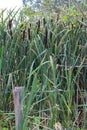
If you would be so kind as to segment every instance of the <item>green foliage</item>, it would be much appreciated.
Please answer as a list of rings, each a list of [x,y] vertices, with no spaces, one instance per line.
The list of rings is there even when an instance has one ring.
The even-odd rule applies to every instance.
[[[2,129],[10,129],[9,125],[14,128],[14,115],[10,115],[14,112],[12,89],[15,86],[24,86],[23,103],[23,115],[24,117],[23,130],[32,129],[39,129],[37,130],[44,129],[51,130],[55,129],[60,126],[67,129],[79,129],[81,123],[82,130],[86,128],[86,123],[85,119],[86,111],[86,102],[85,102],[87,70],[86,66],[87,62],[87,56],[86,58],[87,53],[86,48],[87,50],[87,40],[86,23],[87,21],[85,17],[83,17],[82,13],[76,10],[74,6],[67,9],[65,13],[61,10],[59,14],[55,13],[33,13],[32,8],[25,7],[21,10],[16,11],[12,10],[13,11],[7,11],[7,15],[5,16],[6,10],[2,10],[0,14],[0,47],[1,47],[0,52],[0,79],[1,83],[0,90],[0,102],[1,117],[0,115],[1,125]],[[80,112],[82,112],[80,118]],[[79,103],[80,99],[82,101]]]
[[[61,16],[61,20],[65,23],[68,24],[66,23],[70,24],[74,24],[74,25],[78,24],[77,19],[81,17],[82,17],[82,16],[81,12],[77,11],[73,5],[72,7],[67,10],[66,11],[65,15],[64,12]]]

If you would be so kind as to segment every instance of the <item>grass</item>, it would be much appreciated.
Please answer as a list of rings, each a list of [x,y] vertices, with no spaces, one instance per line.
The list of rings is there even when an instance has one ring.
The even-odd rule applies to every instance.
[[[87,21],[84,17],[82,22],[82,14],[78,12],[75,8],[71,8],[65,12],[61,12],[59,20],[57,22],[56,14],[52,20],[52,16],[48,17],[43,19],[40,14],[40,20],[39,22],[35,16],[33,16],[28,19],[23,18],[21,13],[13,10],[8,12],[8,15],[4,17],[6,10],[2,10],[0,14],[0,24],[1,22],[0,31],[0,83],[0,125],[2,130],[15,130],[14,115],[14,110],[12,88],[15,86],[24,86],[23,105],[23,118],[24,116],[23,130],[31,130],[35,129],[39,130],[43,129],[52,130],[54,129],[57,130],[59,126],[66,130],[73,129],[71,130],[79,129],[83,130],[87,128],[86,123],[86,113],[87,115],[86,108],[86,76],[87,78],[86,69],[86,54],[87,34],[85,25]],[[79,19],[80,23],[77,19],[77,14]],[[72,17],[73,15],[73,19],[69,19]]]

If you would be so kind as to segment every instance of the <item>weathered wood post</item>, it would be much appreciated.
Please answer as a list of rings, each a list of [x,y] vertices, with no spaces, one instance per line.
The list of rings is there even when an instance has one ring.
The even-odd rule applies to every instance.
[[[22,103],[23,93],[24,87],[15,87],[13,90],[14,103],[15,117],[16,130],[22,130],[23,126],[23,109],[22,111],[23,107],[22,109]]]

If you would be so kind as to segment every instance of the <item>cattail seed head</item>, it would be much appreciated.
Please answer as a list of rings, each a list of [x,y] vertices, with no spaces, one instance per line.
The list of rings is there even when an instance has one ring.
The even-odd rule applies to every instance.
[[[50,31],[50,40],[52,40],[52,31]]]
[[[30,26],[28,29],[28,40],[32,39],[31,38],[30,33]]]
[[[13,39],[13,34],[11,29],[10,32],[11,39]]]
[[[6,34],[5,30],[3,36],[3,42],[5,46],[6,40],[7,32]]]
[[[27,55],[29,46],[27,44],[25,47],[25,55]]]
[[[11,31],[12,28],[12,19],[10,19],[8,23],[8,26]]]
[[[82,22],[80,25],[80,28],[84,27],[83,26]],[[83,20],[83,16],[81,20],[83,23],[84,18]]]
[[[22,34],[22,38],[24,42],[25,36],[25,30],[23,30]]]
[[[37,35],[39,33],[40,27],[40,21],[39,19],[36,23],[37,31]]]
[[[44,28],[46,24],[46,21],[44,17],[43,19],[43,24]]]
[[[44,37],[44,44],[46,48],[48,47],[47,43],[48,35],[48,30],[46,26]]]
[[[31,22],[30,24],[30,29],[31,27]]]

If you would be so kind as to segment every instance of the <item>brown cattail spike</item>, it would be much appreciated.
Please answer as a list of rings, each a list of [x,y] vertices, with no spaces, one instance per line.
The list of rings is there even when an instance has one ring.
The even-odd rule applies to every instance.
[[[23,30],[22,34],[23,42],[25,38],[25,30]]]
[[[71,25],[73,30],[74,25],[72,24]]]
[[[44,44],[46,48],[48,47],[47,42],[48,34],[48,30],[46,26],[44,37]]]
[[[40,21],[39,19],[36,23],[37,31],[37,35],[39,33],[40,27]]]
[[[5,45],[7,33],[4,31],[3,39],[4,45]]]
[[[83,26],[82,22],[80,25],[81,29]],[[83,20],[83,16],[81,20],[83,23],[84,18]]]
[[[44,17],[43,19],[43,24],[44,28],[46,24],[46,21]]]
[[[82,23],[84,19],[83,18],[82,16]]]
[[[12,19],[10,19],[8,23],[8,29],[12,40],[13,37],[12,34]]]
[[[23,25],[24,26],[22,22],[20,26],[20,30],[22,33],[23,29]]]
[[[50,31],[50,40],[52,40],[52,31]]]
[[[13,34],[11,29],[10,32],[11,39],[13,39]]]
[[[25,47],[25,55],[27,55],[29,47],[27,44]]]
[[[11,31],[12,27],[12,19],[10,19],[8,23],[9,28]]]
[[[28,29],[28,40],[32,39],[31,38],[30,33],[30,26]]]

